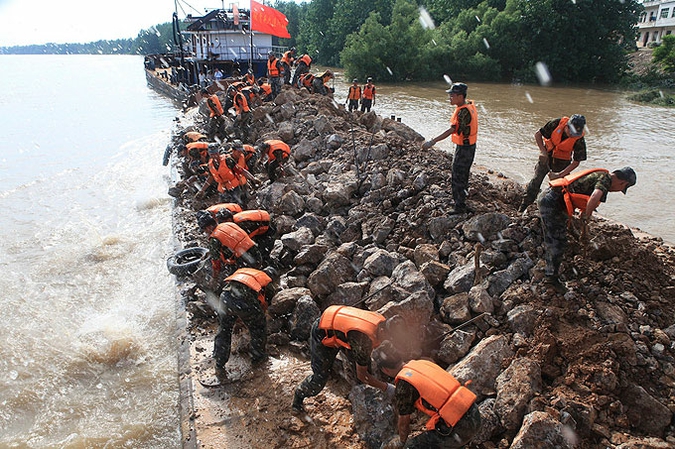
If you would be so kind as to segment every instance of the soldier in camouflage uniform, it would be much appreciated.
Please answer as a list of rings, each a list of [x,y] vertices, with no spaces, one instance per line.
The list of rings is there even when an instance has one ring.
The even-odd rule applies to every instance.
[[[468,87],[463,83],[454,83],[447,91],[450,101],[456,108],[450,120],[451,127],[440,135],[426,142],[422,146],[423,150],[430,148],[438,142],[452,136],[452,140],[456,145],[452,169],[452,192],[455,205],[452,214],[458,214],[470,212],[466,204],[466,200],[471,166],[475,156],[478,121],[477,112],[473,101],[466,99]]]
[[[214,341],[214,353],[216,376],[220,381],[226,377],[225,365],[229,359],[230,353],[232,332],[237,319],[241,319],[248,329],[251,337],[250,346],[251,361],[255,364],[264,360],[268,357],[265,351],[267,332],[265,312],[268,305],[277,291],[276,285],[278,275],[275,269],[268,267],[261,271],[248,268],[240,269],[226,279],[220,298],[218,314],[219,322],[219,330]]]
[[[408,438],[412,413],[418,408],[417,403],[421,397],[426,407],[431,406],[427,399],[418,389],[405,379],[404,368],[407,367],[401,355],[388,341],[384,341],[378,348],[373,351],[373,358],[379,370],[386,376],[395,380],[395,391],[393,397],[393,402],[398,415],[397,427],[398,435],[381,446],[386,449],[403,448],[425,449],[430,448],[460,448],[468,444],[481,427],[481,416],[475,401],[452,427],[441,416],[431,417],[435,421],[432,427],[412,438]],[[447,376],[440,367],[436,367],[438,373],[433,376],[435,381]],[[438,410],[431,409],[424,412],[428,414],[430,410],[438,412]],[[451,376],[448,372],[447,377],[451,380]]]
[[[373,348],[378,346],[381,341],[394,332],[394,329],[403,326],[402,319],[398,316],[393,316],[387,320],[380,314],[347,306],[330,306],[321,315],[325,317],[333,311],[344,316],[368,316],[372,318],[370,326],[354,321],[345,326],[335,326],[327,325],[328,329],[321,329],[322,317],[317,318],[313,324],[310,335],[311,359],[312,374],[308,377],[296,388],[292,405],[292,409],[294,413],[304,412],[303,403],[304,398],[315,396],[325,387],[334,361],[339,351],[344,349],[349,361],[356,363],[356,375],[360,381],[379,389],[391,395],[394,389],[392,385],[382,381],[369,373],[370,357]],[[340,327],[351,330],[344,332],[336,329]],[[338,323],[337,319],[331,323]]]
[[[632,168],[626,167],[609,173],[605,170],[592,169],[565,177],[561,183],[566,185],[562,187],[549,187],[539,202],[539,207],[544,234],[544,241],[546,249],[546,266],[545,271],[546,281],[554,286],[558,291],[562,292],[566,289],[559,279],[559,271],[567,243],[567,226],[573,212],[568,209],[565,200],[565,189],[571,194],[582,195],[588,202],[581,211],[581,219],[584,224],[601,202],[605,202],[608,192],[622,191],[625,195],[627,188],[636,183],[636,175]]]

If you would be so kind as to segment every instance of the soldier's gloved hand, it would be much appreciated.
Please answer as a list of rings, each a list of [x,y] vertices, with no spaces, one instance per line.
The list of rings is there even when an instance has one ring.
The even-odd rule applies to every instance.
[[[386,392],[385,390],[385,395],[389,400],[393,400],[395,393],[395,387],[393,384],[389,383],[387,383]]]
[[[431,148],[434,144],[434,142],[430,140],[429,141],[425,141],[423,145],[422,144],[422,149],[426,149],[424,150]]]

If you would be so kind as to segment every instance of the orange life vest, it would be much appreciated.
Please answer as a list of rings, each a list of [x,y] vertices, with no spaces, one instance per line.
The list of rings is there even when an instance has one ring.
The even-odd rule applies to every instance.
[[[244,231],[235,223],[229,222],[218,224],[210,236],[210,237],[218,240],[221,244],[229,249],[233,254],[235,258],[239,258],[250,249],[256,245]],[[225,258],[221,254],[221,260],[226,263],[232,263],[233,261]]]
[[[268,59],[267,66],[268,73],[269,77],[279,77],[280,75],[279,69],[277,65],[278,61],[279,60],[275,57],[271,60]]]
[[[564,201],[565,201],[567,215],[570,217],[574,216],[575,209],[585,211],[590,196],[584,194],[571,192],[568,188],[573,182],[589,174],[597,172],[610,173],[607,169],[595,168],[593,169],[588,169],[575,173],[568,174],[567,176],[550,181],[549,185],[554,188],[559,187],[562,189]]]
[[[385,321],[385,317],[378,313],[349,306],[339,305],[331,305],[322,313],[319,324],[319,328],[327,331],[326,337],[322,340],[322,344],[326,347],[351,349],[351,346],[345,341],[339,339],[336,334],[330,335],[328,331],[338,331],[346,334],[350,331],[358,331],[368,336],[372,342],[374,348],[379,346],[380,342],[377,337],[377,333],[378,325]]]
[[[278,140],[269,140],[264,143],[269,145],[267,152],[268,160],[272,161],[276,159],[274,152],[278,150],[282,151],[284,155],[283,159],[287,159],[291,152],[290,148],[285,142]]]
[[[311,65],[312,59],[308,54],[304,54],[299,60],[299,62],[303,62],[308,68]]]
[[[543,138],[545,146],[550,153],[551,151],[554,158],[564,160],[571,160],[574,147],[576,141],[583,137],[585,133],[583,130],[581,135],[576,137],[569,136],[564,140],[562,140],[563,132],[567,126],[569,121],[569,117],[562,117],[558,126],[553,132],[550,139]]]
[[[216,170],[213,159],[209,160],[209,169],[211,174],[218,184],[218,191],[222,193],[226,190],[231,190],[245,183],[245,178],[242,176],[235,173],[227,166],[226,159],[227,155],[219,155],[219,166]]]
[[[300,77],[301,82],[302,86],[303,86],[309,89],[311,86],[314,79],[314,75],[308,72],[304,74]]]
[[[476,400],[476,395],[467,388],[463,386],[449,373],[434,363],[426,360],[411,360],[402,367],[395,379],[396,384],[400,379],[408,382],[418,391],[420,398],[414,403],[417,409],[431,417],[426,426],[426,430],[434,430],[440,417],[449,425],[454,427]],[[431,405],[435,410],[425,407],[424,401]]]
[[[465,136],[458,133],[457,125],[458,123],[458,115],[461,109],[466,109],[471,113],[470,132],[468,137],[469,145],[475,144],[477,140],[478,122],[477,110],[473,101],[467,100],[465,104],[460,106],[457,106],[450,120],[450,125],[455,127],[455,131],[452,135],[452,142],[458,145],[464,145],[464,140]]]
[[[371,84],[371,85],[366,84],[363,89],[363,98],[366,99],[371,100],[374,98],[375,92],[376,91],[375,86]]]
[[[357,85],[357,86],[352,85],[349,89],[348,98],[350,100],[359,100],[361,97],[361,87]]]
[[[290,66],[293,63],[294,59],[292,55],[292,52],[289,50],[284,53],[282,57],[281,62],[286,64]]]
[[[249,85],[254,85],[255,83],[255,76],[251,73],[247,73],[244,77],[244,81]]]
[[[207,104],[209,108],[210,112],[210,117],[212,118],[216,116],[220,116],[224,114],[224,110],[219,99],[217,95],[213,94],[208,97]],[[215,111],[212,106],[211,102],[213,102],[215,106]]]
[[[272,89],[270,84],[268,83],[264,83],[259,85],[259,87],[264,91],[266,96],[271,94],[272,93]]]
[[[259,223],[259,226],[248,234],[251,238],[263,234],[268,231],[270,222],[270,214],[264,210],[247,210],[234,214],[233,221],[240,226],[243,223]]]
[[[209,143],[207,142],[197,141],[199,142],[192,142],[187,144],[186,147],[189,156],[193,148],[199,152],[199,157],[202,162],[206,162],[208,158],[208,147]]]
[[[221,203],[210,206],[206,210],[211,213],[215,219],[217,215],[221,210],[227,210],[233,215],[242,211],[242,207],[236,203]]]
[[[258,153],[256,151],[255,148],[251,145],[247,144],[243,144],[243,148],[244,156],[246,163],[254,156]]]
[[[245,96],[242,92],[238,92],[234,97],[234,106],[237,114],[239,115],[246,112],[250,112],[250,108],[247,100]]]
[[[231,275],[226,278],[225,281],[233,281],[238,282],[248,287],[257,293],[257,297],[261,304],[263,310],[267,310],[267,303],[265,299],[264,289],[272,280],[264,271],[251,268],[240,268]]]

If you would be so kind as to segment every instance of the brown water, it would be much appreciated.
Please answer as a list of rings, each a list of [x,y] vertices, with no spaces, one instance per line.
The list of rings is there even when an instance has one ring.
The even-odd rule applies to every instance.
[[[670,242],[675,242],[675,226],[670,216],[675,204],[675,180],[671,174],[671,168],[675,160],[672,144],[675,140],[675,109],[636,104],[626,100],[627,94],[619,91],[570,87],[561,88],[511,84],[469,83],[468,98],[476,102],[479,114],[479,133],[475,163],[499,171],[524,184],[532,175],[538,154],[538,149],[533,137],[536,131],[549,120],[578,113],[586,116],[588,159],[580,168],[602,167],[612,170],[628,165],[634,168],[639,182],[625,195],[613,193],[598,211],[602,215],[661,237]],[[447,84],[442,81],[434,83],[377,84],[376,104],[373,110],[383,117],[394,115],[428,139],[438,136],[447,129],[453,108],[447,100]],[[335,85],[337,103],[345,103],[348,85],[342,79],[342,75],[338,70]],[[437,148],[453,151],[454,147],[449,138],[437,144]]]

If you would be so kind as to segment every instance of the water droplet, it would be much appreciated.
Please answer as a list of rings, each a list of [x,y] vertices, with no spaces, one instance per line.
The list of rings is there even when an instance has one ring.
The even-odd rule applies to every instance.
[[[490,47],[489,43],[486,38],[483,38],[483,42],[486,48],[489,49],[490,49]]]
[[[445,81],[448,85],[452,85],[452,81],[450,77],[446,74],[444,74],[443,77]]]
[[[393,76],[393,74],[392,70],[388,67],[386,67],[386,71],[387,70],[389,74]]]
[[[437,44],[435,40],[433,39],[432,38],[432,42],[436,47],[437,45]]]
[[[481,234],[483,233],[479,233],[478,232],[477,237],[480,242],[481,243],[485,243],[485,239],[483,235]]]
[[[547,66],[545,63],[540,61],[536,63],[535,68],[536,75],[541,85],[546,86],[550,85],[551,81],[551,76]]]
[[[475,18],[477,21],[477,22],[481,23],[481,20],[476,14]]]
[[[529,92],[525,92],[526,100],[527,98],[528,102],[533,103],[534,103],[534,102]]]
[[[420,6],[419,9],[420,17],[419,15],[419,20],[422,27],[426,29],[435,29],[435,25],[433,21],[433,20],[428,12],[424,7]]]

